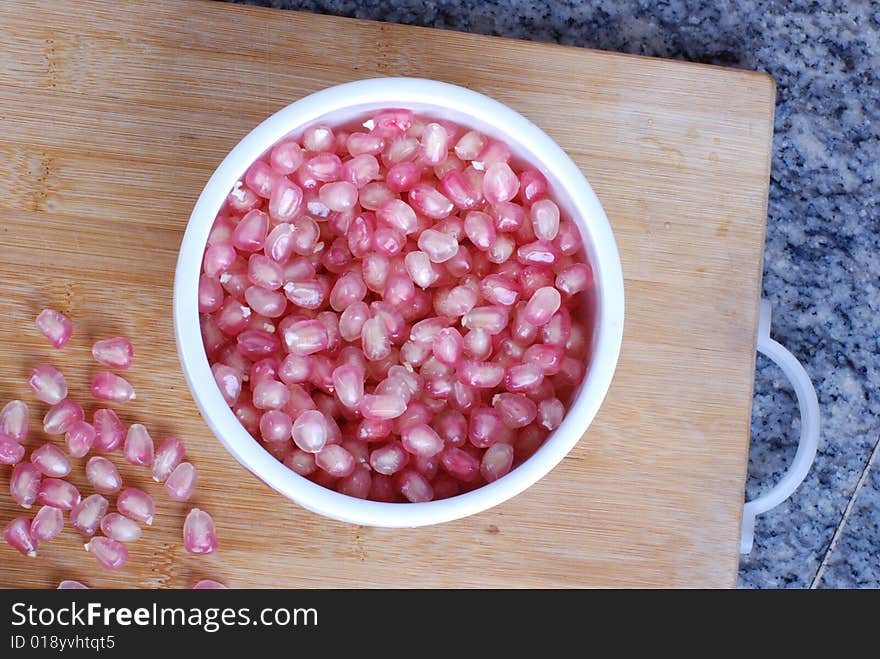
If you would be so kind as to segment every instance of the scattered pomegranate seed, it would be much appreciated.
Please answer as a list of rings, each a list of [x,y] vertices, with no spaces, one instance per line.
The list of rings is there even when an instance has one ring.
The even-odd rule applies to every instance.
[[[143,466],[149,466],[153,463],[154,457],[154,443],[145,426],[141,424],[133,424],[128,430],[125,440],[123,450],[123,454],[126,460],[132,464]]]
[[[48,505],[42,507],[38,510],[31,523],[31,534],[34,540],[38,542],[46,542],[50,541],[59,535],[62,531],[64,527],[64,519],[62,509]]]
[[[59,478],[65,477],[71,472],[72,466],[70,459],[59,449],[51,443],[47,443],[32,451],[30,456],[30,460],[40,471],[45,476]]]
[[[93,425],[81,420],[71,424],[65,435],[65,441],[71,456],[77,458],[83,457],[90,451],[95,441],[96,431]]]
[[[197,474],[193,465],[187,462],[182,462],[175,468],[165,482],[164,487],[170,498],[177,501],[186,501],[190,499],[195,490],[197,482]]]
[[[92,553],[100,564],[107,569],[114,570],[123,566],[128,560],[129,556],[128,551],[123,544],[118,541],[101,536],[91,538],[91,540],[83,546],[88,552]]]
[[[31,522],[25,517],[19,517],[12,520],[4,529],[3,536],[7,543],[24,555],[30,557],[37,557],[37,544],[31,534]]]
[[[181,462],[185,456],[185,448],[178,438],[170,437],[163,441],[158,450],[156,450],[151,467],[153,479],[158,482],[166,480]]]
[[[13,499],[20,505],[25,508],[31,508],[33,504],[37,499],[37,495],[42,477],[40,470],[33,464],[29,462],[20,462],[14,466],[10,480],[10,493]]]
[[[87,479],[97,492],[104,494],[112,494],[118,492],[122,486],[122,479],[115,465],[109,460],[101,456],[93,456],[87,463],[85,468]]]
[[[48,309],[44,309],[38,315],[35,322],[40,332],[49,340],[53,347],[58,348],[63,348],[68,342],[72,334],[72,324],[70,320],[58,311]]]
[[[73,484],[58,478],[47,477],[41,480],[37,493],[37,500],[40,504],[68,510],[72,509],[81,499],[79,491]]]
[[[142,534],[142,530],[139,524],[133,520],[118,513],[109,513],[102,518],[100,522],[100,529],[105,536],[121,542],[133,542],[139,539]]]
[[[533,453],[560,423],[574,389],[584,376],[591,337],[583,306],[594,283],[576,224],[559,208],[541,171],[517,164],[507,145],[449,122],[420,119],[407,110],[385,110],[356,126],[310,126],[299,141],[287,137],[251,166],[233,188],[210,233],[199,284],[199,307],[206,350],[220,393],[247,430],[292,471],[349,496],[392,502],[417,502],[452,496],[503,476]],[[193,470],[171,451],[174,458],[156,472],[172,492],[187,491]]]
[[[125,516],[136,521],[151,525],[155,515],[155,505],[151,496],[142,490],[134,487],[129,487],[122,490],[117,497],[117,509]]]
[[[93,494],[79,502],[71,509],[70,516],[72,526],[84,535],[89,536],[94,535],[107,511],[109,504],[106,498],[99,494]]]
[[[0,435],[0,464],[14,465],[18,463],[23,459],[25,450],[23,446],[10,437],[4,435]]]
[[[97,341],[92,348],[92,355],[97,362],[109,368],[122,370],[127,369],[131,366],[133,358],[133,347],[131,341],[123,336],[114,338]]]
[[[115,411],[107,408],[95,410],[93,417],[93,425],[96,433],[95,435],[94,448],[99,451],[104,452],[110,452],[114,451],[122,445],[125,439],[126,431],[124,426]]]
[[[196,590],[201,589],[227,589],[227,587],[221,583],[210,579],[204,579],[198,581],[193,584],[192,589]]]
[[[0,434],[17,442],[22,442],[27,438],[29,418],[29,410],[27,404],[20,400],[13,400],[6,404],[0,411]]]
[[[193,508],[186,517],[183,529],[184,548],[192,554],[208,554],[216,551],[218,544],[215,531],[215,525],[211,515],[197,508]]]
[[[136,395],[134,390],[130,383],[122,377],[112,373],[104,371],[97,374],[94,378],[92,384],[92,394],[96,399],[122,403],[128,402],[135,399]]]
[[[28,382],[29,386],[38,399],[53,406],[66,398],[68,392],[68,388],[63,374],[54,367],[50,365],[40,365],[35,368],[32,373]]]
[[[61,590],[65,590],[70,589],[70,590],[81,589],[89,589],[89,587],[85,585],[78,581],[72,580],[63,580],[58,585],[57,589]]]

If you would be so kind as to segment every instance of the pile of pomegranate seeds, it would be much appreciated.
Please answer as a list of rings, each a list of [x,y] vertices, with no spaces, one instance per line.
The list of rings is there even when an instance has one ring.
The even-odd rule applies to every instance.
[[[507,145],[449,122],[417,117],[407,110],[385,110],[358,125],[335,128],[319,125],[306,129],[300,140],[285,138],[251,166],[232,189],[209,234],[197,293],[204,345],[219,390],[245,428],[290,469],[322,485],[351,496],[386,502],[422,502],[454,496],[498,479],[535,452],[563,418],[574,391],[585,375],[590,339],[585,310],[594,283],[577,228],[550,197],[546,178],[534,169],[516,164]]]
[[[102,567],[113,570],[122,567],[130,556],[125,545],[141,538],[143,525],[152,525],[157,511],[152,495],[139,488],[125,486],[115,463],[108,456],[116,453],[129,463],[149,468],[154,481],[162,482],[169,499],[187,502],[195,491],[198,476],[192,463],[184,462],[185,450],[178,438],[168,437],[157,449],[145,426],[135,423],[127,429],[112,408],[96,409],[91,423],[86,421],[83,407],[68,397],[68,388],[63,374],[50,364],[34,368],[28,383],[35,396],[49,406],[43,418],[43,432],[52,437],[30,452],[29,461],[24,461],[30,414],[29,406],[21,400],[10,401],[0,411],[0,464],[12,465],[10,496],[26,510],[38,505],[35,515],[16,517],[2,530],[5,541],[25,556],[36,557],[39,545],[57,537],[64,530],[64,511],[68,511],[71,526],[88,540],[84,545]],[[184,548],[195,555],[214,552],[218,545],[213,521],[208,513],[194,507],[187,516],[182,535]],[[97,341],[91,349],[95,361],[108,369],[123,370],[132,366],[134,350],[128,338],[118,337]],[[123,377],[104,370],[94,377],[92,392],[95,399],[123,404],[135,398],[134,389]],[[73,324],[62,313],[44,309],[35,320],[39,330],[56,349],[66,346],[73,332]],[[72,483],[64,480],[74,469],[77,460],[86,458],[83,470],[95,493],[83,495]],[[61,581],[60,589],[87,588],[78,581]],[[193,588],[223,588],[217,581],[203,580]],[[107,496],[116,495],[116,511],[112,512]],[[106,454],[87,457],[93,451]]]

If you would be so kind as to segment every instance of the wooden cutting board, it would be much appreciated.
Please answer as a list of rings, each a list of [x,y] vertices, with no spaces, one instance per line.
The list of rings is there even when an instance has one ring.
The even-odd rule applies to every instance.
[[[195,578],[214,577],[233,587],[409,587],[734,586],[747,457],[775,87],[769,77],[756,73],[450,32],[198,1],[140,0],[121,3],[28,0],[0,5],[0,402],[23,396],[33,407],[29,448],[39,445],[43,406],[27,393],[26,377],[34,364],[51,360],[67,373],[73,395],[91,412],[89,347],[94,339],[124,333],[136,341],[136,364],[130,372],[139,400],[120,409],[124,422],[145,421],[155,437],[181,436],[202,479],[195,503],[215,514],[222,550],[207,559],[190,556],[182,548],[181,525],[188,506],[170,502],[142,470],[124,469],[125,474],[157,495],[159,520],[131,550],[131,562],[115,574],[101,571],[70,526],[32,560],[0,547],[0,587],[54,587],[61,578],[79,579],[94,587],[188,587]],[[619,368],[605,404],[578,446],[550,475],[518,497],[490,511],[456,522],[413,530],[386,530],[339,523],[307,512],[270,490],[229,456],[198,415],[177,360],[170,313],[176,253],[192,206],[213,169],[241,137],[273,111],[330,84],[385,75],[435,78],[487,93],[529,117],[560,143],[582,168],[604,205],[619,243],[626,280],[626,327]],[[59,308],[74,318],[77,333],[67,350],[54,352],[33,328],[33,317],[44,306]],[[0,526],[23,511],[1,496]],[[10,468],[2,467],[0,489],[7,492]],[[72,480],[86,491],[80,463]]]

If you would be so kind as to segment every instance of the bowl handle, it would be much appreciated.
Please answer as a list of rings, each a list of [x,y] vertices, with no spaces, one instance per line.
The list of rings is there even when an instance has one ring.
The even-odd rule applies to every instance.
[[[771,305],[768,300],[761,300],[758,327],[757,350],[769,358],[781,368],[793,386],[798,403],[801,420],[800,439],[795,457],[785,474],[771,490],[744,505],[741,531],[740,554],[748,554],[752,549],[756,516],[770,510],[784,501],[793,493],[806,477],[813,463],[817,450],[820,427],[820,419],[818,401],[812,382],[800,362],[784,347],[770,337]]]

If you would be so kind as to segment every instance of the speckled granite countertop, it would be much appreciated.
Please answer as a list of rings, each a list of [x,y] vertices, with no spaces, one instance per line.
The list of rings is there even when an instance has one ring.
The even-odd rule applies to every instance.
[[[734,3],[628,0],[534,2],[521,0],[470,3],[458,0],[368,2],[363,0],[245,0],[249,3],[695,61],[765,71],[776,79],[778,93],[763,288],[774,309],[772,335],[800,359],[815,382],[823,417],[818,459],[805,482],[790,500],[758,519],[753,552],[741,560],[740,587],[880,587],[880,329],[880,79],[880,6],[870,0],[787,1],[745,0]],[[798,436],[796,403],[784,375],[768,360],[758,358],[747,496],[753,498],[781,476],[794,454]]]

